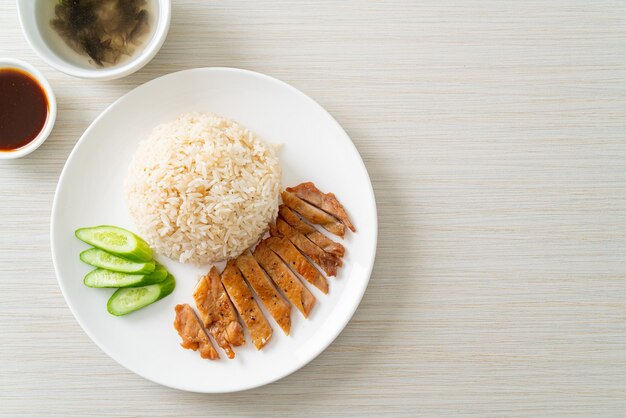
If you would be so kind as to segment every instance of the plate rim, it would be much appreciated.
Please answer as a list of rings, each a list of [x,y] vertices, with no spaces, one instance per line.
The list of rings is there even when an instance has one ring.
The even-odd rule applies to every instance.
[[[66,304],[81,328],[98,348],[118,364],[127,370],[149,381],[168,388],[195,393],[232,393],[244,391],[268,385],[291,375],[310,363],[329,347],[343,331],[351,320],[361,303],[370,280],[376,258],[378,238],[378,220],[377,205],[374,191],[370,176],[362,157],[355,144],[345,130],[329,112],[315,100],[297,88],[277,78],[255,71],[232,67],[198,67],[169,73],[152,79],[135,87],[112,102],[91,122],[75,144],[66,160],[56,185],[50,218],[50,241],[51,253],[56,279]],[[206,390],[184,387],[157,380],[139,373],[119,360],[102,346],[97,338],[90,332],[76,312],[61,279],[61,275],[57,263],[57,250],[55,246],[55,219],[57,215],[60,190],[68,171],[68,167],[77,155],[77,151],[94,128],[98,121],[111,111],[119,102],[137,90],[145,88],[158,80],[179,75],[188,72],[218,72],[237,73],[259,78],[265,81],[273,83],[289,90],[304,99],[327,115],[335,126],[348,142],[356,154],[368,180],[370,197],[373,204],[374,223],[373,228],[372,257],[365,269],[365,279],[358,290],[357,302],[336,330],[325,336],[321,344],[301,361],[299,365],[269,378],[262,378],[258,381],[250,384],[243,383],[238,389],[218,390]]]

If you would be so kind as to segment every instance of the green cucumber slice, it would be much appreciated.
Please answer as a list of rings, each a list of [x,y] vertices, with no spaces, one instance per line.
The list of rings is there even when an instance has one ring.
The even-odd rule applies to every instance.
[[[130,274],[111,271],[100,268],[94,270],[87,274],[84,279],[84,284],[89,287],[96,288],[115,288],[136,287],[155,284],[164,281],[168,274],[164,267],[158,264],[154,272],[145,274]]]
[[[172,275],[168,274],[167,278],[163,281],[159,283],[141,287],[125,288],[118,289],[110,298],[107,304],[107,309],[110,314],[117,316],[121,316],[140,309],[157,301],[171,294],[175,288],[176,282]]]
[[[134,262],[112,254],[97,248],[91,248],[80,253],[80,259],[87,264],[98,267],[117,272],[136,274],[152,273],[155,269],[155,261],[143,262]]]
[[[75,230],[75,236],[79,239],[95,247],[115,255],[135,261],[142,262],[149,262],[152,258],[152,251],[147,243],[142,239],[133,233],[122,228],[104,225],[95,227],[82,228]]]
[[[168,272],[165,268],[165,267],[160,264],[155,262],[155,270],[149,275],[151,276],[156,280],[158,280],[158,282],[165,280],[168,274]]]

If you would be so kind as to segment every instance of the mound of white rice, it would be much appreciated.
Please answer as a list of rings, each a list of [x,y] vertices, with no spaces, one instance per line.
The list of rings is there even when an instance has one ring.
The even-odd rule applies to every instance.
[[[156,127],[148,138],[140,143],[130,167],[126,183],[126,200],[130,215],[140,235],[149,242],[156,252],[181,262],[198,264],[213,263],[237,256],[259,239],[272,219],[276,216],[280,189],[280,165],[274,150],[235,122],[207,113],[191,113],[181,115],[174,121]]]

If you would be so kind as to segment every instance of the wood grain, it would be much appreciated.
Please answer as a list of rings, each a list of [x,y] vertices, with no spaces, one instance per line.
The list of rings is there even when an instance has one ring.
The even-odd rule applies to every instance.
[[[57,94],[59,112],[55,132],[41,148],[26,159],[0,162],[0,416],[532,416],[626,416],[626,167],[626,2],[605,0],[503,1],[404,0],[242,1],[215,2],[175,0],[171,32],[160,53],[146,68],[123,80],[98,82],[74,79],[50,68],[30,50],[20,31],[14,0],[0,0],[0,55],[24,59],[44,71]],[[169,72],[200,66],[233,66],[256,70],[282,79],[314,97],[346,128],[364,158],[375,188],[380,221],[378,255],[370,286],[351,323],[330,348],[302,370],[274,384],[244,393],[214,396],[182,393],[154,385],[120,367],[89,340],[72,316],[61,295],[54,276],[49,249],[49,217],[55,185],[67,156],[85,128],[111,102],[137,85]]]

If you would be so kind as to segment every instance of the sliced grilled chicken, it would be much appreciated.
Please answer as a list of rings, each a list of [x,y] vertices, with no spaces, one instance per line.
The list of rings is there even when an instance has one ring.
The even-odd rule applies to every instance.
[[[219,358],[219,355],[213,346],[200,320],[191,306],[187,304],[180,304],[175,307],[176,317],[174,323],[174,327],[178,332],[182,339],[181,346],[186,349],[191,349],[195,351],[199,350],[201,357],[207,359],[214,360]]]
[[[227,265],[221,276],[221,280],[224,287],[247,328],[255,346],[259,350],[271,339],[272,333],[271,327],[260,309],[242,275],[235,263],[231,259]]]
[[[330,276],[336,276],[338,267],[342,265],[342,261],[337,257],[325,252],[319,247],[312,242],[304,235],[297,231],[281,218],[276,219],[276,229],[270,229],[270,233],[278,231],[282,235],[289,239],[302,253],[312,259],[315,263],[319,265],[326,274]]]
[[[344,208],[333,193],[323,193],[311,182],[306,182],[292,188],[287,188],[287,192],[293,192],[298,197],[320,209],[332,215],[338,219],[352,231],[355,232],[356,230],[350,221],[346,213]]]
[[[261,241],[254,250],[254,257],[260,265],[295,307],[307,318],[314,305],[316,300],[309,290],[305,287],[284,262],[283,260],[270,249],[265,241]]]
[[[238,320],[236,312],[228,297],[219,277],[217,268],[212,267],[209,273],[201,278],[194,291],[193,296],[201,318],[206,328],[213,337],[217,343],[226,353],[229,358],[234,358],[235,354],[230,345],[238,346],[245,343],[245,339],[242,327]]]
[[[281,195],[285,205],[294,211],[298,213],[305,219],[314,224],[320,225],[325,229],[334,234],[343,237],[345,233],[345,225],[335,217],[301,199],[293,193],[288,191],[283,191]]]
[[[305,222],[295,213],[291,209],[284,205],[280,205],[279,210],[279,214],[288,224],[311,240],[314,243],[328,253],[339,257],[343,257],[345,253],[345,248],[340,244],[333,241],[318,231],[312,226]]]
[[[259,265],[248,249],[234,261],[243,275],[243,276],[262,301],[268,311],[287,335],[289,335],[291,323],[290,316],[291,309],[289,304],[279,293],[266,273]]]
[[[301,275],[306,280],[324,293],[328,293],[328,281],[319,272],[299,251],[287,238],[271,237],[265,240],[270,249],[274,252],[294,271]]]

